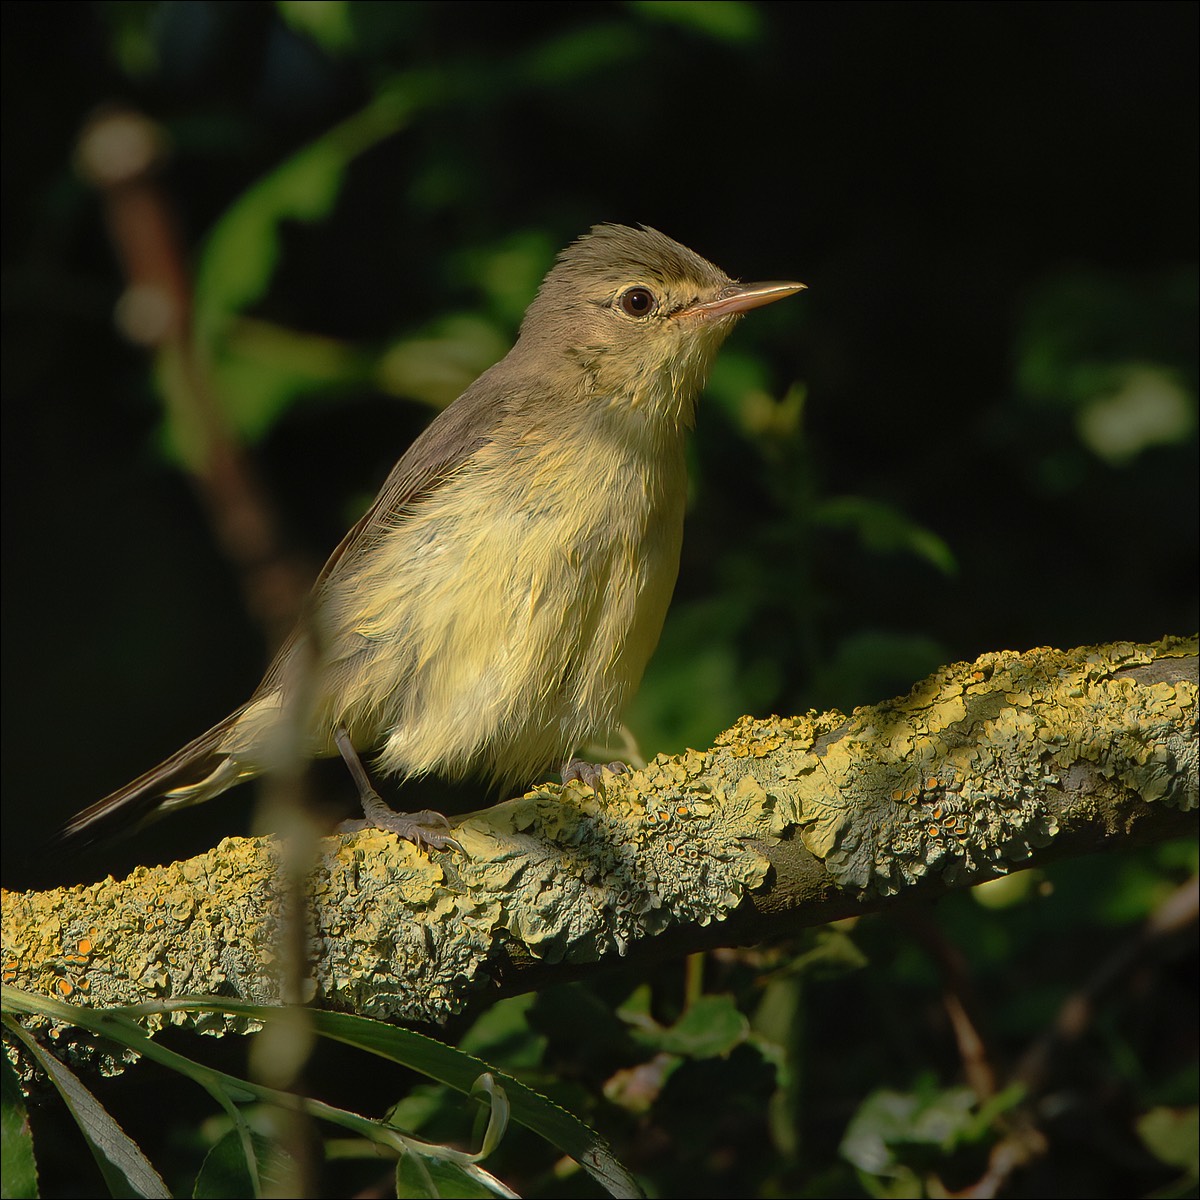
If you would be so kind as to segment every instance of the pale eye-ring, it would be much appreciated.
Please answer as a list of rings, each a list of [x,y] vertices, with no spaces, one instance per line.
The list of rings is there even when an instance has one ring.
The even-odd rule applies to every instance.
[[[644,317],[653,312],[657,306],[657,301],[654,295],[648,288],[641,286],[635,286],[629,288],[618,297],[618,303],[621,309],[626,315],[637,318]]]

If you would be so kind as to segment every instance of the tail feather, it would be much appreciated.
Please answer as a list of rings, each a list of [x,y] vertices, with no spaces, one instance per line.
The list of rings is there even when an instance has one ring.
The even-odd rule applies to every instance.
[[[238,710],[147,772],[70,818],[58,833],[56,841],[86,844],[100,840],[110,835],[142,827],[166,811],[212,798],[249,773],[238,771],[228,755],[218,749],[244,710]]]

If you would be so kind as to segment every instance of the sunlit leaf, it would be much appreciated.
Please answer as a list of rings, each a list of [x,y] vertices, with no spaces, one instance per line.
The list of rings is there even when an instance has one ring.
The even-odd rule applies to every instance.
[[[1016,341],[1018,391],[1027,404],[1076,410],[1118,390],[1130,365],[1171,378],[1176,386],[1189,377],[1194,380],[1194,333],[1197,317],[1196,268],[1187,266],[1136,282],[1097,271],[1068,271],[1042,280],[1026,303]],[[1190,407],[1194,410],[1196,396],[1191,388]]]
[[[16,1073],[6,1054],[0,1053],[0,1169],[0,1194],[4,1199],[20,1197],[35,1197],[39,1195],[37,1172],[32,1136],[24,1100]]]
[[[664,1087],[671,1076],[684,1060],[677,1055],[659,1052],[648,1061],[617,1070],[604,1083],[603,1092],[606,1099],[634,1114],[641,1115],[651,1111],[658,1100]]]
[[[507,1131],[511,1109],[504,1089],[490,1072],[486,1072],[477,1079],[471,1091],[472,1096],[485,1095],[489,1100],[487,1124],[480,1148],[474,1158],[480,1160],[486,1159],[497,1147]]]
[[[374,368],[374,383],[392,394],[421,401],[437,409],[444,408],[460,395],[483,371],[505,354],[509,343],[490,322],[469,315],[452,315],[438,321],[424,330],[394,343],[381,354]]]
[[[1183,442],[1191,436],[1196,424],[1195,399],[1173,372],[1156,365],[1135,362],[1115,365],[1106,386],[1090,398],[1076,414],[1076,427],[1081,440],[1097,455],[1116,465],[1128,462],[1148,447]]]
[[[1181,1108],[1157,1107],[1140,1116],[1136,1123],[1138,1133],[1145,1145],[1160,1161],[1185,1172],[1193,1183],[1200,1177],[1200,1110],[1194,1105]]]

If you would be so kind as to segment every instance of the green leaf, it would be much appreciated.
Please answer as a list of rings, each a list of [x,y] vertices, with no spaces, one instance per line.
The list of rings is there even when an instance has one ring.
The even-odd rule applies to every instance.
[[[1031,406],[1079,411],[1120,388],[1129,369],[1145,368],[1165,379],[1187,380],[1193,376],[1197,294],[1195,266],[1171,269],[1133,284],[1130,280],[1092,270],[1065,271],[1038,284],[1027,301],[1016,340],[1018,395]],[[1194,411],[1194,387],[1190,406]]]
[[[475,1021],[459,1042],[459,1049],[465,1053],[505,1062],[512,1069],[534,1069],[541,1064],[548,1039],[530,1025],[530,1011],[539,998],[534,994],[528,993],[502,1000],[488,1007]]]
[[[488,1071],[504,1088],[513,1118],[575,1160],[614,1197],[641,1197],[643,1193],[633,1176],[620,1164],[605,1141],[579,1119],[514,1078],[469,1055],[416,1032],[358,1016],[317,1010],[308,1010],[314,1033],[355,1047],[418,1071],[469,1096],[479,1076]],[[134,1014],[174,1011],[226,1012],[269,1022],[279,1010],[246,1002],[207,997],[153,1003],[119,1011]],[[141,1051],[162,1056],[165,1052],[147,1039]],[[6,998],[15,994],[12,989],[5,989]],[[256,1087],[255,1094],[263,1094],[268,1090]]]
[[[511,63],[509,77],[532,91],[563,87],[614,71],[636,59],[645,49],[645,38],[628,22],[617,20],[594,21],[559,33],[535,45]]]
[[[487,1124],[480,1149],[474,1157],[477,1161],[487,1158],[500,1143],[508,1127],[511,1110],[504,1088],[497,1083],[491,1072],[485,1072],[476,1081],[471,1092],[472,1097],[482,1094],[486,1096],[489,1102]]]
[[[920,525],[892,506],[863,497],[845,496],[828,499],[817,506],[813,513],[813,523],[830,528],[844,528],[855,532],[864,548],[880,553],[906,552],[926,561],[949,577],[957,574],[957,561],[946,542],[930,530]]]
[[[538,1093],[478,1059],[415,1032],[357,1016],[308,1009],[313,1032],[409,1067],[469,1095],[480,1075],[489,1071],[505,1090],[513,1118],[573,1158],[614,1197],[641,1197],[643,1193],[634,1178],[619,1162],[603,1139],[577,1118]],[[194,1062],[156,1042],[132,1018],[141,1015],[179,1011],[230,1013],[268,1022],[279,1016],[278,1008],[212,997],[179,999],[110,1010],[77,1007],[6,986],[2,989],[5,1011],[43,1015],[67,1024],[76,1024],[176,1070],[204,1086],[239,1120],[229,1101],[233,1096],[255,1098],[293,1109],[298,1099],[275,1089],[236,1078]],[[412,1147],[413,1141],[384,1125],[318,1101],[302,1100],[303,1110],[320,1119],[330,1120],[399,1149]],[[438,1153],[469,1163],[469,1156],[439,1148]]]
[[[219,1139],[206,1156],[193,1188],[193,1197],[197,1200],[233,1200],[261,1194],[260,1180],[271,1177],[273,1172],[272,1163],[283,1152],[271,1139],[257,1131],[251,1131],[246,1139],[237,1128],[228,1131]],[[250,1147],[250,1159],[247,1154],[247,1142]]]
[[[923,1083],[913,1093],[881,1088],[868,1096],[850,1122],[840,1147],[841,1156],[860,1170],[872,1175],[896,1175],[906,1170],[914,1148],[933,1148],[943,1152],[954,1149],[960,1142],[977,1140],[982,1134],[975,1111],[976,1095],[971,1089],[961,1087],[941,1089],[930,1083]]]
[[[750,618],[746,599],[728,594],[673,605],[666,622],[653,668],[626,712],[626,719],[641,743],[669,753],[680,752],[688,746],[709,744],[719,731],[729,726],[741,713],[756,711],[769,704],[780,683],[774,663],[765,671],[746,670],[731,642],[730,630],[741,629]]]
[[[868,959],[860,947],[842,928],[825,927],[812,931],[810,947],[791,958],[786,965],[777,972],[777,976],[806,975],[814,979],[834,979],[850,972],[860,970],[868,965]]]
[[[164,1012],[193,1007],[187,1004],[154,1003],[131,1009],[99,1009],[74,1005],[6,986],[2,990],[4,1013],[41,1016],[65,1025],[75,1025],[162,1065],[205,1088],[223,1108],[241,1138],[249,1172],[257,1171],[257,1157],[252,1146],[252,1134],[238,1104],[255,1100],[291,1112],[299,1111],[317,1119],[331,1122],[396,1152],[422,1145],[390,1125],[349,1111],[228,1074],[182,1056],[154,1039],[129,1013]],[[470,1164],[469,1156],[450,1147],[424,1147],[427,1151]],[[265,1025],[277,1017],[283,1010],[253,1005]],[[9,1022],[22,1041],[29,1039],[17,1022]],[[219,1006],[210,1005],[198,1011],[222,1011]],[[42,1056],[50,1056],[38,1046]]]
[[[545,230],[523,229],[489,244],[473,244],[454,253],[450,259],[454,281],[483,289],[495,314],[514,327],[520,324],[530,300],[553,262],[558,248],[556,242]],[[507,342],[500,353],[507,350]]]
[[[103,1175],[112,1196],[120,1198],[141,1197],[169,1198],[171,1194],[162,1179],[142,1152],[73,1072],[47,1051],[15,1021],[5,1022],[22,1042],[56,1088],[79,1127]]]
[[[752,43],[760,40],[762,32],[762,18],[756,6],[740,0],[633,0],[630,7],[647,17],[693,30],[716,41],[730,43]]]
[[[770,390],[770,374],[760,359],[754,355],[733,347],[724,350],[713,364],[704,393],[707,402],[716,400],[731,416],[736,417],[743,394]]]
[[[7,1200],[17,1197],[35,1197],[39,1195],[36,1163],[26,1109],[17,1075],[6,1054],[0,1053],[0,1196]]]
[[[321,353],[329,347],[319,341],[307,355],[286,365],[253,356],[254,337],[239,336],[235,319],[266,293],[280,257],[280,229],[286,220],[313,222],[323,219],[332,210],[350,163],[367,149],[402,129],[435,90],[426,77],[409,74],[366,107],[302,149],[250,187],[225,212],[210,233],[200,254],[194,290],[194,332],[210,370],[211,384],[234,431],[245,439],[260,435],[294,396],[309,388],[333,366],[352,374],[356,365],[348,355]],[[160,378],[159,389],[168,400],[166,442],[184,460],[195,458],[199,433],[188,428],[170,400],[170,379]]]
[[[694,1059],[712,1058],[725,1055],[747,1038],[750,1023],[738,1009],[733,997],[728,995],[705,995],[693,1003],[671,1027],[652,1026],[640,1021],[634,1035],[638,1041],[658,1051]]]
[[[440,1117],[446,1117],[461,1104],[460,1097],[436,1083],[414,1085],[407,1094],[390,1107],[385,1116],[385,1122],[395,1128],[401,1128],[415,1132],[421,1130]]]
[[[516,1194],[495,1181],[497,1186],[488,1186],[481,1178],[477,1168],[471,1169],[457,1162],[423,1155],[415,1151],[408,1151],[401,1156],[396,1166],[396,1192],[398,1200],[449,1197],[464,1200],[473,1200],[493,1195],[512,1196]],[[483,1176],[494,1180],[484,1172]]]
[[[313,1010],[313,1029],[320,1035],[349,1044],[421,1072],[468,1095],[480,1074],[488,1071],[505,1089],[513,1118],[574,1159],[613,1196],[641,1197],[641,1189],[631,1174],[619,1163],[606,1143],[584,1123],[543,1096],[478,1059],[415,1032],[357,1016]],[[258,1006],[205,1000],[204,1007],[253,1015],[267,1011]]]
[[[1146,1147],[1161,1161],[1186,1173],[1191,1182],[1200,1178],[1200,1110],[1193,1105],[1182,1108],[1157,1107],[1143,1114],[1136,1123],[1138,1133]]]
[[[412,75],[390,89],[366,107],[302,149],[248,189],[233,203],[213,228],[202,251],[195,287],[196,331],[202,343],[209,344],[230,317],[263,296],[280,255],[279,230],[284,220],[317,221],[328,215],[339,192],[346,168],[356,156],[403,128],[430,93],[427,80]]]
[[[491,323],[471,315],[452,314],[436,320],[427,327],[388,346],[379,357],[374,367],[373,380],[377,386],[393,394],[415,399],[438,409],[444,408],[460,395],[480,374],[506,354],[509,343]]]
[[[307,35],[333,56],[338,56],[355,48],[356,38],[348,0],[276,0],[276,8],[286,23],[296,31]]]

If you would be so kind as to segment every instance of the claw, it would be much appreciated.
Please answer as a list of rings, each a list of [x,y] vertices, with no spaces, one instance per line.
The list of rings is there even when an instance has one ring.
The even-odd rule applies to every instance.
[[[343,822],[338,830],[349,832],[370,828],[384,829],[414,843],[418,848],[439,850],[454,849],[466,856],[466,852],[459,842],[449,835],[450,824],[443,814],[428,809],[411,814],[397,813],[386,804],[372,786],[366,771],[354,747],[348,731],[342,726],[335,731],[334,740],[358,788],[365,819]]]
[[[464,847],[449,833],[450,827],[448,819],[442,814],[432,810],[424,810],[413,813],[398,813],[385,804],[376,792],[372,792],[362,797],[365,819],[343,822],[339,830],[348,832],[369,828],[383,829],[413,843],[420,849],[444,850],[453,849],[467,857]]]
[[[562,769],[562,781],[564,786],[576,779],[597,794],[604,796],[606,785],[603,775],[605,771],[611,774],[621,774],[630,772],[629,764],[621,761],[599,764],[573,758]]]

